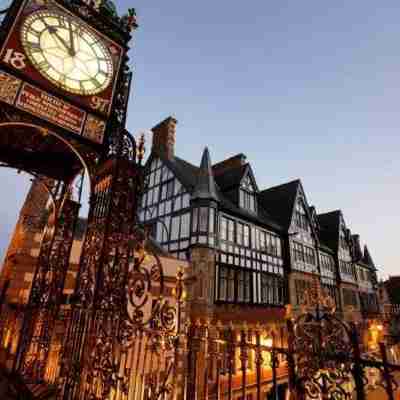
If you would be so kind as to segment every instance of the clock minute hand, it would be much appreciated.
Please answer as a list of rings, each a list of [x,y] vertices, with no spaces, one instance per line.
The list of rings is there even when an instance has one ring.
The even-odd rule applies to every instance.
[[[70,55],[72,55],[72,50],[68,45],[64,39],[57,33],[57,28],[54,27],[50,25],[43,19],[43,22],[51,35],[53,35],[58,39],[69,54]]]

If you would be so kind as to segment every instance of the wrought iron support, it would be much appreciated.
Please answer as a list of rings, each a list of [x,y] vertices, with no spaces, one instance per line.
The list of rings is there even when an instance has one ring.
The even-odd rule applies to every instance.
[[[73,241],[75,226],[78,216],[80,204],[68,199],[68,188],[66,184],[60,196],[55,203],[55,210],[50,215],[48,223],[43,236],[37,267],[34,277],[21,331],[20,340],[15,360],[14,367],[28,382],[39,382],[44,380],[47,362],[51,344],[52,336],[62,300],[65,279],[69,264],[71,250]]]
[[[186,398],[189,399],[197,400],[197,390],[196,385],[198,381],[197,377],[198,371],[197,367],[198,359],[198,353],[200,349],[199,327],[196,323],[192,323],[189,329],[188,343],[189,347],[188,354],[187,389],[186,394]]]
[[[351,329],[351,340],[353,348],[354,354],[354,364],[352,370],[352,372],[356,386],[357,400],[365,400],[366,398],[365,394],[364,371],[361,358],[359,342],[357,329],[353,323]]]
[[[262,356],[261,343],[260,333],[258,330],[256,333],[256,356],[255,360],[256,368],[256,383],[257,385],[256,400],[261,400],[261,387],[262,375],[261,377],[262,372],[262,368],[263,360]]]
[[[294,344],[295,336],[293,323],[291,319],[287,319],[288,341],[288,350],[287,354],[288,370],[288,382],[289,392],[293,394],[297,392],[297,386],[296,371],[294,353]]]
[[[248,356],[247,335],[247,330],[243,329],[240,334],[240,355],[242,378],[242,386],[241,390],[242,398],[244,399],[246,398],[247,374],[246,375],[247,370]]]
[[[382,375],[385,381],[385,383],[384,387],[386,392],[388,396],[388,400],[395,400],[393,390],[393,381],[394,379],[389,369],[387,356],[386,347],[384,343],[380,342],[379,347],[382,359],[383,364],[383,368]]]
[[[84,243],[76,293],[77,303],[74,308],[63,358],[62,399],[74,399],[78,390],[81,394],[81,398],[106,398],[118,385],[118,377],[119,360],[122,356],[117,348],[123,323],[126,317],[126,297],[127,277],[129,260],[133,258],[136,244],[135,237],[137,226],[135,212],[141,185],[141,168],[133,162],[122,158],[111,158],[101,165],[94,180],[87,234]]]
[[[273,385],[273,398],[274,400],[278,400],[278,394],[277,375],[277,371],[278,363],[277,356],[275,348],[276,344],[276,336],[274,332],[271,333],[272,337],[272,341],[271,362],[272,371]]]

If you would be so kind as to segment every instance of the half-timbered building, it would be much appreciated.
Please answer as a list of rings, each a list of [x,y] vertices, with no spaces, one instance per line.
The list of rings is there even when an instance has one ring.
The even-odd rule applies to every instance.
[[[236,155],[216,164],[212,163],[209,150],[205,148],[199,166],[179,158],[175,153],[176,120],[170,117],[153,128],[152,151],[145,167],[145,189],[139,213],[142,221],[151,228],[153,236],[165,249],[179,259],[191,261],[191,271],[195,289],[192,294],[193,314],[208,315],[225,319],[255,321],[267,318],[277,321],[283,316],[285,304],[291,304],[295,311],[300,309],[304,301],[304,293],[311,290],[317,279],[322,289],[334,300],[338,311],[356,313],[376,311],[376,269],[367,249],[361,252],[358,235],[352,235],[346,225],[341,210],[318,215],[315,208],[309,204],[302,182],[298,180],[262,190],[258,187],[252,167],[243,154]]]

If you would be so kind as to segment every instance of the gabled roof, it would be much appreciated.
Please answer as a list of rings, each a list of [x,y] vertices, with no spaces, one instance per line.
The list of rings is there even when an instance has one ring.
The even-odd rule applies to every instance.
[[[231,213],[239,218],[242,218],[248,220],[277,232],[284,232],[281,226],[261,207],[258,208],[258,214],[256,215],[237,206],[229,197],[229,192],[223,192],[219,186],[218,181],[222,184],[221,177],[226,176],[228,180],[229,175],[225,171],[218,176],[214,175],[215,187],[215,194],[222,210]],[[171,169],[171,170],[184,187],[193,195],[196,187],[201,169],[186,161],[176,156],[169,160],[157,154],[151,154],[145,165],[148,166],[155,157],[159,157],[166,166]],[[232,168],[240,170],[233,173],[230,182],[233,182],[236,178],[239,185],[245,171],[251,167],[247,164],[242,166],[244,168]],[[214,173],[214,168],[211,169]]]
[[[280,185],[264,190],[259,193],[259,204],[261,204],[264,209],[268,210],[268,212],[287,232],[290,226],[296,198],[300,183],[299,179]]]
[[[221,174],[215,175],[215,179],[220,189],[224,192],[239,186],[242,179],[244,175],[248,168],[248,163],[225,171]]]

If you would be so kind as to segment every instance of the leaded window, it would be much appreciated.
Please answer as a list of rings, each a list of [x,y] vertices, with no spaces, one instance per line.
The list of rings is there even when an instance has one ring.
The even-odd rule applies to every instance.
[[[196,243],[214,246],[216,241],[215,238],[216,214],[215,209],[211,207],[199,207],[197,206],[192,209],[192,234],[191,243],[196,245]]]
[[[235,271],[231,268],[222,265],[219,269],[219,289],[218,298],[223,301],[232,302],[235,300]]]
[[[152,235],[157,241],[161,243],[163,248],[182,259],[186,258],[187,250],[189,245],[190,215],[188,208],[190,207],[190,195],[175,177],[171,170],[164,165],[160,159],[155,159],[146,167],[145,184],[144,191],[141,202],[141,207],[139,211],[139,217],[142,222],[152,227]]]
[[[242,180],[239,191],[239,203],[240,207],[241,207],[252,212],[256,212],[257,211],[256,204],[256,195],[252,181],[248,173]]]
[[[352,262],[349,261],[339,260],[339,266],[341,277],[347,280],[353,281],[357,281],[355,266]]]
[[[305,209],[304,203],[302,199],[300,198],[299,198],[296,203],[295,209],[295,213],[294,217],[296,226],[300,229],[304,230],[305,231],[309,231],[309,223]]]
[[[332,257],[326,254],[320,253],[320,259],[321,275],[326,276],[334,277],[335,275],[335,266],[334,261]]]
[[[312,282],[307,280],[297,279],[295,280],[295,284],[296,304],[300,305],[304,304],[305,298],[305,294],[306,292],[311,290],[312,286]]]
[[[260,274],[261,279],[260,302],[265,304],[278,305],[283,305],[285,301],[284,296],[284,283],[283,278],[273,275],[265,273]]]
[[[339,300],[338,287],[336,283],[336,280],[332,278],[322,277],[321,280],[321,286],[323,290],[330,298],[334,300],[336,307],[340,306],[339,305]]]
[[[296,241],[292,241],[292,252],[294,260],[294,264],[296,269],[308,272],[316,272],[316,263],[315,250],[311,247],[305,245]]]
[[[349,306],[356,307],[358,306],[358,302],[357,300],[358,294],[355,290],[344,288],[342,290],[343,298],[343,302],[345,306]]]

